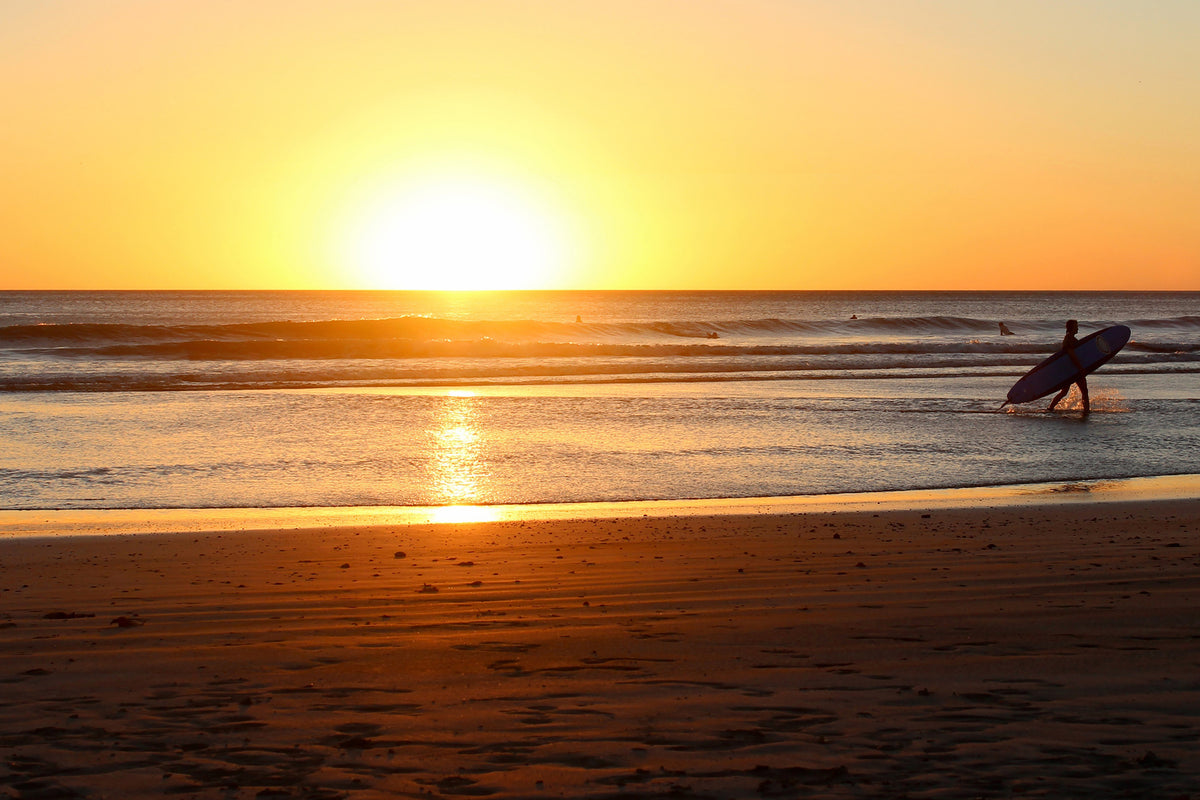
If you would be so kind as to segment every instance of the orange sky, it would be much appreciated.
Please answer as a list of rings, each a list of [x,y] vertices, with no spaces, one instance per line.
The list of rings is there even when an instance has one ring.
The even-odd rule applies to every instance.
[[[0,0],[0,288],[299,288],[1200,289],[1200,2],[884,0],[690,0],[347,2],[188,0]]]

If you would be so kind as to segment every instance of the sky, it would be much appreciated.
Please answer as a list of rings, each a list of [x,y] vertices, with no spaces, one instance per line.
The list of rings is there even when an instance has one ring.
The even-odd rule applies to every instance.
[[[338,0],[0,0],[0,289],[641,289],[1200,290],[1200,4],[1191,0],[596,0]]]

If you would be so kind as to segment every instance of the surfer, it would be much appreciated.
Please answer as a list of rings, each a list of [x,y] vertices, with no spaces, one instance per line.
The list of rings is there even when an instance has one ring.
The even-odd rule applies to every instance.
[[[1000,335],[1004,336],[1011,335],[1015,334],[1008,328],[1004,322],[999,322]]]
[[[1066,322],[1066,333],[1063,340],[1062,349],[1080,373],[1078,378],[1074,383],[1079,386],[1083,404],[1083,414],[1089,413],[1090,407],[1088,389],[1083,368],[1075,352],[1077,340],[1075,335],[1078,331],[1078,322],[1072,318]],[[1068,394],[1071,384],[1067,384],[1054,398],[1046,410],[1051,412],[1061,400]]]

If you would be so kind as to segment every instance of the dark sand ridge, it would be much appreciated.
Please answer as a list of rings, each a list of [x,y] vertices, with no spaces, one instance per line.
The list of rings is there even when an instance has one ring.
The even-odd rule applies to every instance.
[[[438,795],[472,797],[1195,797],[1200,786],[1200,503],[1164,502],[565,521],[1,540],[0,645],[0,797],[382,797]]]

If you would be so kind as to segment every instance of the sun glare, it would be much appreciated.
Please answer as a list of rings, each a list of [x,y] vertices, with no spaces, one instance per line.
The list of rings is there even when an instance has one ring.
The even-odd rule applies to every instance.
[[[560,282],[568,254],[566,228],[558,215],[530,191],[518,186],[479,178],[440,178],[420,182],[386,193],[369,202],[350,235],[348,256],[366,288],[424,290],[467,290],[551,288]]]

